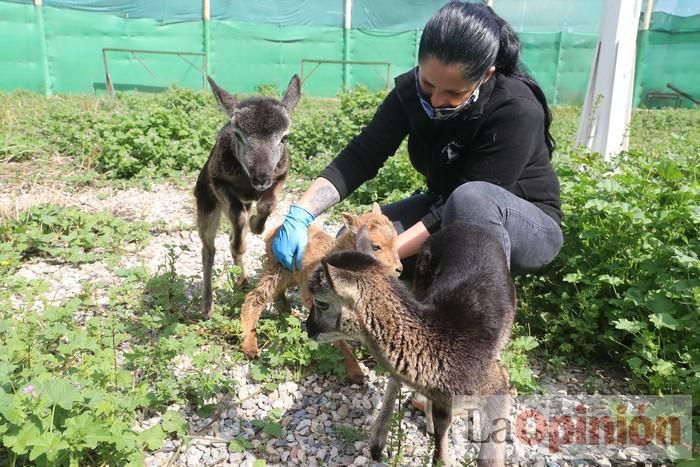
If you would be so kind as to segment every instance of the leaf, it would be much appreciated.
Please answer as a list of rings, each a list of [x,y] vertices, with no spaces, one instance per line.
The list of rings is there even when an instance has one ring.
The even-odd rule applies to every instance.
[[[48,461],[50,462],[57,458],[61,451],[68,449],[70,446],[60,435],[55,432],[43,432],[33,443],[33,447],[30,453],[29,459],[33,461],[42,455],[46,455]]]
[[[16,435],[9,435],[4,437],[3,444],[11,449],[15,454],[22,455],[26,453],[28,447],[33,445],[35,440],[40,436],[41,432],[36,426],[30,423],[26,423]]]
[[[629,332],[634,334],[642,330],[643,327],[641,323],[637,321],[633,321],[623,318],[613,321],[615,328]]]
[[[256,459],[253,463],[253,467],[266,467],[266,461],[261,459]]]
[[[675,309],[675,305],[673,301],[665,297],[657,296],[649,300],[647,300],[645,304],[646,308],[653,312],[660,314],[665,313],[672,313]]]
[[[601,282],[607,283],[613,286],[615,286],[620,285],[624,283],[624,281],[618,277],[614,276],[611,276],[607,274],[603,274],[598,276],[598,280]]]
[[[259,382],[266,380],[269,376],[269,372],[265,368],[261,366],[256,364],[257,365],[252,365],[250,370],[251,376],[254,381]]]
[[[144,444],[148,449],[153,450],[159,449],[163,444],[166,437],[166,433],[164,432],[160,424],[158,424],[142,432],[138,436],[138,441]]]
[[[577,272],[575,273],[569,273],[564,276],[562,280],[565,282],[572,283],[578,283],[583,277],[583,275]]]
[[[40,391],[46,398],[50,404],[54,404],[66,410],[71,410],[74,403],[82,399],[78,390],[74,385],[67,381],[61,380],[42,382]]]
[[[71,446],[84,446],[94,450],[100,442],[106,442],[111,440],[111,435],[105,426],[90,414],[86,412],[75,417],[66,419],[65,424],[66,428],[64,432],[64,437],[71,442]]]
[[[649,320],[659,329],[663,328],[667,328],[672,330],[676,330],[678,326],[678,321],[669,314],[667,313],[656,313],[649,316]]]
[[[242,438],[238,438],[230,441],[228,448],[230,453],[240,453],[244,451],[253,447],[252,443]]]
[[[189,430],[189,424],[179,412],[170,410],[163,415],[162,420],[162,427],[165,432],[172,433],[174,432],[183,437]]]
[[[196,411],[197,415],[203,418],[207,418],[211,416],[216,412],[217,406],[218,405],[212,404],[207,404],[199,407],[198,407]]]
[[[281,424],[274,422],[270,422],[272,423],[268,423],[263,427],[263,431],[267,433],[276,438],[281,438],[282,436],[282,428]]]
[[[6,420],[15,425],[22,425],[27,416],[19,406],[19,403],[17,399],[11,395],[0,391],[0,415],[6,419]]]
[[[683,174],[676,164],[671,161],[665,160],[660,163],[658,167],[659,175],[667,181],[672,182],[683,180],[685,178]]]
[[[674,364],[668,361],[659,359],[656,364],[653,365],[653,370],[657,372],[658,375],[666,377],[672,375],[674,372]]]
[[[521,336],[513,340],[513,344],[515,348],[519,348],[525,351],[529,351],[534,349],[539,346],[539,344],[536,338],[532,336]]]
[[[11,363],[0,361],[0,387],[6,384],[11,382],[14,371],[17,367]]]

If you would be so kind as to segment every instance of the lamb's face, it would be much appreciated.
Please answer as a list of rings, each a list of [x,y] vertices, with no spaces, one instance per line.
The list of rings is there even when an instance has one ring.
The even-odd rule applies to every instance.
[[[231,151],[235,156],[256,190],[262,192],[269,188],[274,182],[277,175],[276,169],[285,153],[290,124],[290,119],[286,108],[276,100],[271,98],[255,97],[242,102],[233,112],[228,130]]]
[[[398,235],[392,222],[383,214],[379,205],[375,202],[371,212],[365,213],[355,216],[348,213],[342,213],[343,223],[348,230],[354,234],[357,235],[362,226],[366,228],[371,249],[366,252],[372,255],[383,266],[385,273],[397,277],[401,274],[403,267],[398,252]]]
[[[362,275],[373,272],[381,271],[376,261],[370,256],[356,252],[344,252],[333,255],[329,260],[324,260],[312,274],[309,285],[313,298],[313,304],[309,318],[306,324],[308,333],[311,338],[320,342],[329,342],[341,339],[361,339],[363,326],[361,317],[363,313],[358,304],[362,291]],[[363,261],[367,261],[371,267],[359,270],[353,268],[344,268],[332,262],[338,261],[342,262],[348,258],[352,260],[359,258]]]
[[[295,74],[290,81],[287,91],[281,100],[267,97],[254,97],[239,102],[237,98],[220,87],[209,77],[209,82],[216,98],[231,119],[221,132],[229,143],[229,148],[243,169],[254,189],[261,192],[271,187],[279,175],[277,169],[287,152],[286,145],[291,122],[290,115],[300,98],[300,80]]]

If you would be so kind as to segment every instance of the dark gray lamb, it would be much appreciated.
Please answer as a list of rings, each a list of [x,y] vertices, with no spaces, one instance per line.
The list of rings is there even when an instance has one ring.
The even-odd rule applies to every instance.
[[[217,85],[212,78],[208,77],[211,88],[217,100],[230,119],[220,130],[208,159],[198,177],[194,192],[196,198],[197,224],[202,245],[203,280],[202,289],[202,313],[207,318],[211,316],[212,306],[211,276],[215,252],[215,239],[222,211],[231,222],[230,247],[234,262],[241,270],[239,285],[244,284],[247,278],[242,259],[246,249],[245,237],[247,226],[254,234],[261,234],[284,186],[289,168],[287,142],[291,121],[290,115],[299,100],[301,83],[298,76],[294,74],[281,101],[268,97],[256,96],[241,101]],[[255,215],[251,211],[255,204]]]

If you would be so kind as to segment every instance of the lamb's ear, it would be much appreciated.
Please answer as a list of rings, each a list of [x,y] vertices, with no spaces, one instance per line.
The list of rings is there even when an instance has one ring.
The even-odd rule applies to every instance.
[[[358,233],[359,227],[356,216],[346,212],[342,212],[341,215],[342,221],[345,227],[351,232],[356,235]]]
[[[226,113],[230,116],[232,116],[237,105],[237,99],[232,95],[219,86],[209,75],[207,78],[213,93],[215,96],[218,102]]]
[[[373,251],[368,229],[366,225],[362,225],[359,230],[356,236],[355,241],[355,250],[369,255],[374,256],[374,252]]]
[[[322,264],[325,272],[326,278],[335,294],[343,298],[349,299],[354,303],[357,293],[357,286],[353,277],[353,273],[344,269],[329,264],[326,260],[322,260]]]
[[[295,74],[291,79],[288,85],[288,87],[282,99],[282,103],[289,112],[293,110],[299,101],[301,94],[301,82],[299,76]]]
[[[375,201],[372,205],[372,214],[377,215],[382,215],[382,213],[380,205],[377,203]]]

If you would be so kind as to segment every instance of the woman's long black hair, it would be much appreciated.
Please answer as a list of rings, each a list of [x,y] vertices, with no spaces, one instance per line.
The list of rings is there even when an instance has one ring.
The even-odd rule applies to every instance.
[[[421,38],[419,48],[419,62],[431,56],[446,64],[463,64],[466,79],[475,82],[483,78],[490,67],[495,65],[497,72],[523,81],[532,91],[543,108],[545,116],[545,140],[551,156],[556,144],[550,133],[552,117],[545,95],[533,77],[522,68],[520,62],[520,41],[510,25],[486,5],[475,3],[466,3],[458,1],[451,1],[442,7],[427,23]]]

